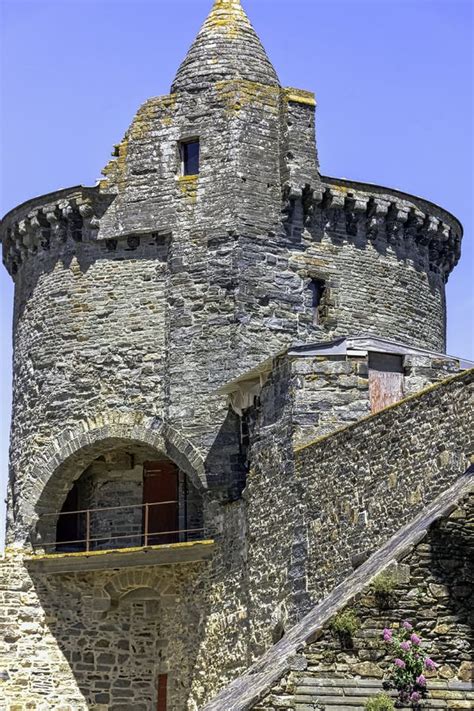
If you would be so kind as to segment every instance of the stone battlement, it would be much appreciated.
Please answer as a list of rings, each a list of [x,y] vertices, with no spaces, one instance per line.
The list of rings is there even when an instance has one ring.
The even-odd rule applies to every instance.
[[[63,244],[70,239],[76,242],[88,241],[96,238],[100,220],[105,208],[105,200],[96,187],[75,186],[29,200],[13,209],[5,216],[0,224],[0,238],[3,248],[3,262],[11,275],[15,276],[21,266],[28,258],[44,251],[49,251],[54,243]]]
[[[416,251],[421,262],[428,260],[430,271],[439,271],[446,279],[459,261],[463,234],[462,225],[453,215],[431,202],[390,188],[352,181],[322,176],[320,185],[292,190],[286,197],[286,212],[293,212],[296,199],[302,198],[306,226],[314,228],[318,213],[332,223],[333,229],[344,228],[348,239],[363,234],[373,243],[384,241],[395,249],[403,247],[412,258]],[[0,240],[3,245],[3,262],[13,277],[27,258],[42,251],[49,251],[54,242],[65,243],[69,238],[76,242],[96,241],[98,237],[101,217],[114,197],[105,195],[98,187],[75,186],[32,199],[11,210],[0,223]],[[289,93],[288,100],[297,101],[299,97]],[[310,101],[312,95],[308,94],[305,100]]]
[[[301,193],[305,225],[310,229],[317,226],[318,215],[322,214],[334,230],[345,230],[348,239],[362,235],[375,245],[381,241],[395,249],[403,247],[408,257],[429,263],[429,271],[439,271],[446,279],[459,261],[463,232],[462,225],[453,215],[429,201],[389,188],[353,181],[322,176],[320,185],[305,187]],[[299,192],[289,197],[290,203]]]

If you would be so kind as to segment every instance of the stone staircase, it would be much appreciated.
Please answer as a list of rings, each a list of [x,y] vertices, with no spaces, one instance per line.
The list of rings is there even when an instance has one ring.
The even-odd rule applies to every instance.
[[[431,525],[454,509],[457,503],[472,491],[474,471],[473,464],[448,490],[444,491],[416,517],[399,531],[317,605],[243,674],[226,687],[199,711],[316,711],[363,711],[367,699],[382,691],[382,680],[354,678],[350,679],[323,679],[316,675],[311,676],[311,668],[304,656],[304,650],[317,639],[319,634],[329,623],[331,619],[363,590],[392,561],[399,561],[418,543],[424,538]],[[471,682],[429,682],[432,697],[423,707],[424,711],[474,709],[474,692]],[[291,692],[281,681],[291,675]]]
[[[381,680],[363,679],[321,679],[306,675],[299,678],[294,695],[288,708],[297,711],[356,711],[363,710],[368,699],[383,692]],[[425,711],[434,711],[450,709],[474,709],[474,684],[467,682],[447,681],[429,683],[430,695],[421,708]]]

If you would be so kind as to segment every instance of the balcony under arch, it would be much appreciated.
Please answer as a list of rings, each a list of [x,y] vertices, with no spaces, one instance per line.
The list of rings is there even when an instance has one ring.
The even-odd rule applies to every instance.
[[[125,440],[106,445],[100,454],[95,448],[94,459],[71,481],[60,510],[43,512],[38,519],[38,535],[34,544],[35,554],[30,560],[43,571],[63,572],[143,565],[154,565],[205,560],[212,554],[213,542],[207,535],[204,524],[203,497],[188,476],[169,457],[146,444]]]

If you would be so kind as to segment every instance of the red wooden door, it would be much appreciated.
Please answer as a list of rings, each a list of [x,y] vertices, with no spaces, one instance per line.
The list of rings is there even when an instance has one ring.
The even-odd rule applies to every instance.
[[[157,701],[157,711],[167,711],[168,706],[167,701],[167,674],[160,674],[158,678]]]
[[[178,509],[178,468],[170,461],[158,461],[156,462],[146,462],[144,466],[143,503],[148,505],[144,510],[144,537],[148,545],[157,545],[178,542],[178,530],[179,526]]]
[[[369,391],[370,395],[371,409],[374,414],[387,407],[401,400],[404,396],[404,384],[403,361],[401,356],[389,354],[375,353],[370,353],[369,360]]]

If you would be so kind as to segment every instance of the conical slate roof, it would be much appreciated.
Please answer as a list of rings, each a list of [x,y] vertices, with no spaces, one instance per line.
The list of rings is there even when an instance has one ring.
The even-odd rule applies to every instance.
[[[239,0],[216,0],[210,13],[177,73],[171,89],[171,92],[202,88],[218,81],[233,79],[241,79],[273,86],[279,86],[278,76],[269,59]]]

